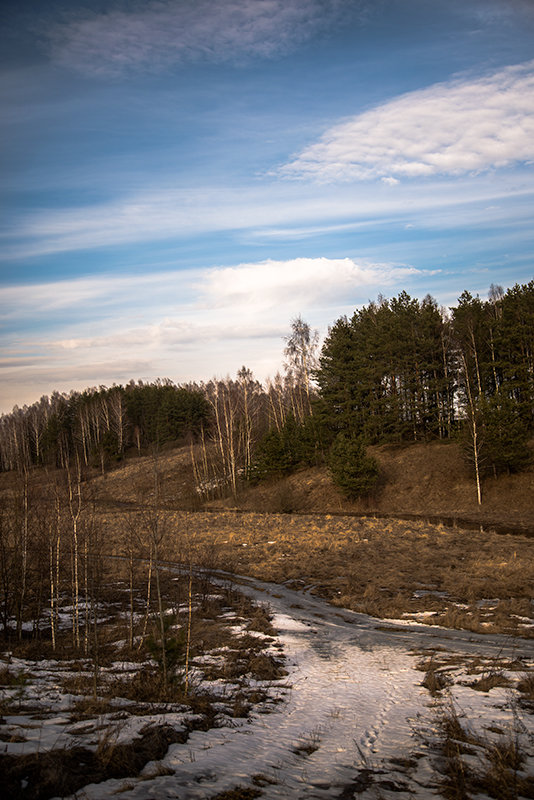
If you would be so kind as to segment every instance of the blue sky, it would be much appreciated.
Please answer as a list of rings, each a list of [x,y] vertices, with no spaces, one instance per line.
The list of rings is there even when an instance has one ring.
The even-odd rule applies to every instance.
[[[464,288],[485,297],[492,282],[507,287],[533,279],[534,139],[534,4],[529,0],[194,0],[25,2],[5,2],[0,12],[1,172],[0,411],[35,401],[44,393],[161,376],[180,382],[234,374],[245,363],[261,380],[279,370],[290,320],[300,314],[324,335],[330,323],[380,295],[391,296],[404,289],[417,298],[430,293],[444,306],[453,305]]]

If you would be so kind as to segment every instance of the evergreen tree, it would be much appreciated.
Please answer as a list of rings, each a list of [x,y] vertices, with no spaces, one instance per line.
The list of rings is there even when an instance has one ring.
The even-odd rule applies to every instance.
[[[517,403],[503,393],[499,393],[481,402],[479,407],[484,431],[484,447],[488,461],[492,466],[495,475],[500,472],[516,472],[521,470],[529,463],[531,456],[527,443],[528,434],[526,428],[521,419]]]
[[[328,462],[333,481],[348,498],[356,498],[369,495],[375,489],[379,476],[379,468],[375,459],[367,454],[361,438],[340,433],[336,438],[329,453]]]
[[[272,428],[265,434],[258,444],[251,470],[251,480],[256,481],[271,477],[287,475],[302,466],[314,466],[322,460],[322,451],[318,426],[313,417],[309,417],[301,424],[297,423],[293,415],[289,414],[280,430]]]
[[[330,411],[330,416],[337,430],[353,435],[362,434],[367,442],[415,440],[449,435],[454,409],[451,353],[444,348],[447,337],[447,323],[433,299],[428,296],[421,303],[404,292],[389,302],[382,298],[355,313],[350,322],[343,316],[330,330],[321,354],[317,379],[322,399]]]

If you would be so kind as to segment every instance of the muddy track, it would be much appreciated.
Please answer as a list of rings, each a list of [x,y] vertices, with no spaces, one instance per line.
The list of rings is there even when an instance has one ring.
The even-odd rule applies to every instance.
[[[432,698],[422,686],[423,674],[415,668],[422,651],[443,650],[464,654],[534,659],[534,643],[419,625],[384,624],[377,620],[354,612],[336,609],[311,593],[312,586],[298,592],[284,586],[221,574],[220,581],[236,580],[241,590],[257,601],[269,604],[285,651],[289,676],[273,690],[283,701],[266,713],[255,711],[248,720],[235,720],[234,726],[192,732],[186,746],[172,744],[162,764],[172,773],[154,779],[150,796],[194,800],[212,797],[235,786],[260,787],[264,800],[305,800],[333,798],[374,798],[378,796],[424,800],[434,794],[436,781],[430,746],[418,733],[424,720],[426,731],[434,729]],[[126,800],[147,800],[147,787],[140,781],[121,794]],[[84,790],[91,800],[101,797],[102,786]]]

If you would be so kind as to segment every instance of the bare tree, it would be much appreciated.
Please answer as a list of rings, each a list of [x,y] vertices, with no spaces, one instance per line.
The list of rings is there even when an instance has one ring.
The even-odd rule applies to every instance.
[[[68,509],[71,521],[72,545],[72,583],[73,605],[72,620],[73,642],[76,648],[80,647],[79,597],[80,527],[82,508],[81,467],[78,453],[76,451],[75,456],[74,475],[69,463],[67,467],[67,493]]]
[[[109,393],[108,400],[109,413],[111,429],[115,435],[117,440],[117,449],[120,454],[123,453],[126,442],[126,408],[124,400],[124,395],[122,387],[116,387],[115,385]]]
[[[479,507],[482,502],[480,464],[482,441],[482,433],[476,401],[473,394],[469,373],[465,356],[462,351],[461,357],[464,375],[465,387],[468,403],[467,407],[469,434],[470,434],[470,449],[475,472],[475,476],[477,495],[477,500]]]
[[[305,414],[312,414],[310,395],[312,375],[313,370],[318,366],[317,354],[319,342],[319,334],[317,330],[312,330],[309,324],[299,315],[291,321],[291,334],[285,338],[286,345],[284,349],[286,374],[293,379],[293,389],[297,411],[296,418],[302,420]],[[303,388],[305,395],[305,409],[299,393]]]
[[[19,549],[20,569],[18,598],[17,609],[17,636],[21,641],[22,635],[22,624],[24,613],[24,607],[26,595],[27,581],[28,551],[29,504],[28,503],[28,469],[24,465],[20,475],[20,497],[21,501],[20,530]]]

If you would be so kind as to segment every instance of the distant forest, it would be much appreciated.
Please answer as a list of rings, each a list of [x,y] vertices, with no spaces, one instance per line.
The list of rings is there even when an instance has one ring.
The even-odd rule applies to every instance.
[[[522,469],[529,460],[528,441],[534,431],[534,281],[505,291],[494,285],[485,301],[464,291],[455,307],[444,311],[429,295],[420,301],[403,292],[393,299],[380,298],[347,317],[335,320],[319,352],[318,336],[301,317],[293,320],[285,342],[283,371],[262,385],[245,366],[232,378],[180,385],[167,380],[94,388],[42,398],[31,406],[17,407],[0,418],[0,470],[26,470],[39,464],[66,468],[75,461],[85,467],[104,471],[127,456],[150,453],[175,444],[190,444],[193,475],[199,495],[236,492],[241,479],[259,480],[288,472],[302,465],[328,463],[335,480],[350,496],[370,491],[378,471],[366,452],[367,445],[459,438],[472,465],[478,487],[484,474]]]

